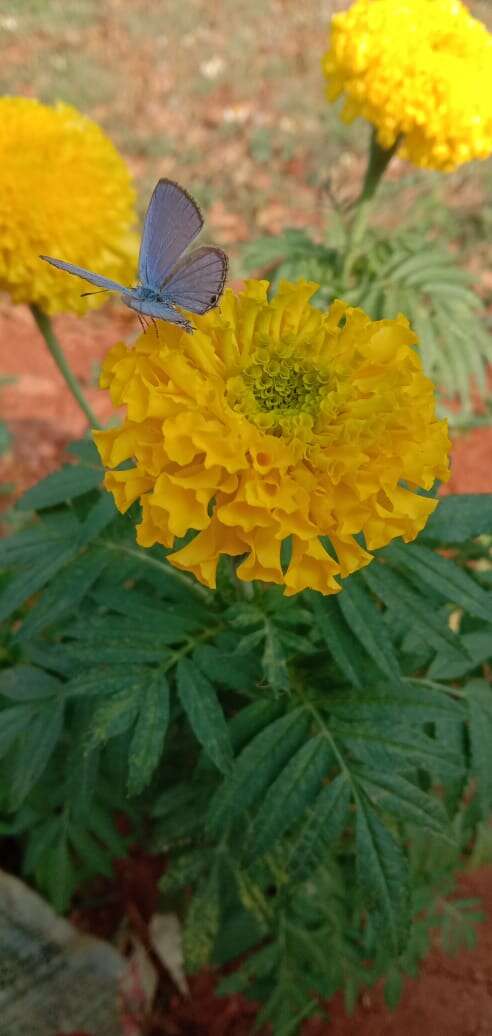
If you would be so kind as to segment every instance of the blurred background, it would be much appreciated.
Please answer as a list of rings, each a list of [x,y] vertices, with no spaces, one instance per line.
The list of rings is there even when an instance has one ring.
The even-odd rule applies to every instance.
[[[363,175],[369,128],[362,120],[348,127],[339,120],[338,106],[326,103],[321,66],[332,12],[349,5],[337,0],[152,0],[0,0],[1,93],[36,97],[47,104],[61,99],[74,105],[100,123],[124,155],[137,181],[139,215],[143,217],[153,186],[160,175],[175,178],[197,198],[205,214],[204,240],[224,246],[230,255],[232,282],[244,275],[248,244],[264,234],[279,234],[285,227],[304,228],[316,238],[329,237],[333,198],[342,205],[355,198]],[[16,494],[56,465],[66,440],[83,432],[83,421],[34,328],[28,311],[5,302],[0,303],[0,335],[3,375],[16,379],[2,387],[1,405],[12,434],[6,477]],[[473,274],[477,291],[492,298],[492,267],[490,253],[492,162],[474,163],[449,176],[418,171],[395,159],[381,193],[377,219],[387,224],[411,222],[423,214],[434,230],[449,241]],[[60,339],[100,419],[109,405],[97,388],[98,363],[108,346],[134,329],[134,318],[113,302],[82,320],[67,315],[55,321]],[[450,489],[492,488],[483,484],[486,456],[492,444],[489,429],[472,431],[473,448]],[[471,0],[471,11],[492,27],[491,0]]]

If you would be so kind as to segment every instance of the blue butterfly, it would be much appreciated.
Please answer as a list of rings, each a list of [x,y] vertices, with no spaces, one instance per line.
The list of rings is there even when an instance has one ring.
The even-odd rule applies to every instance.
[[[142,318],[161,319],[178,325],[188,332],[194,331],[193,325],[175,309],[176,304],[196,314],[202,314],[217,305],[224,288],[228,266],[227,256],[220,248],[206,246],[197,248],[187,254],[182,255],[202,229],[203,219],[197,204],[185,190],[172,180],[160,178],[153,192],[145,218],[138,267],[139,284],[133,288],[125,288],[116,282],[71,263],[44,255],[40,257],[54,266],[84,279],[101,289],[120,293],[122,300]]]

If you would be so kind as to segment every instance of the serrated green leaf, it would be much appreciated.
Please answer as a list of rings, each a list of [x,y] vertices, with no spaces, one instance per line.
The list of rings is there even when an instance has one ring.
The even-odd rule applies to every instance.
[[[70,464],[49,475],[27,491],[17,503],[17,508],[24,510],[41,510],[73,499],[96,488],[101,484],[104,472],[100,465],[96,468],[85,466],[81,464]]]
[[[394,815],[398,820],[408,822],[424,828],[451,841],[449,821],[442,802],[432,796],[425,793],[413,783],[395,772],[389,773],[373,770],[368,767],[357,766],[352,768],[351,772],[363,788],[368,798],[372,800],[375,807]]]
[[[175,892],[185,886],[195,884],[197,880],[202,874],[204,870],[208,870],[210,862],[210,853],[202,849],[198,852],[194,849],[183,852],[173,858],[159,882],[159,890],[165,895]]]
[[[381,938],[398,955],[407,942],[409,921],[408,912],[409,884],[407,860],[401,847],[387,828],[383,825],[375,811],[364,798],[360,797],[357,802],[356,819],[356,864],[358,885],[365,905],[373,923]]]
[[[90,510],[82,524],[80,538],[81,545],[85,545],[89,543],[102,533],[118,515],[118,513],[112,495],[108,492],[103,492]]]
[[[492,494],[478,494],[469,494],[451,495],[441,499],[438,507],[430,517],[424,529],[419,535],[419,542],[429,541],[441,544],[456,544],[461,543],[484,534],[492,534]]]
[[[445,679],[456,679],[474,670],[481,664],[489,661],[492,657],[492,624],[482,630],[461,635],[460,640],[463,647],[467,653],[467,657],[456,659],[455,655],[450,655],[443,651],[436,656],[429,669],[427,675],[430,678],[438,680]]]
[[[111,695],[96,707],[94,713],[88,740],[87,750],[90,751],[103,744],[111,738],[119,735],[129,729],[136,717],[139,709],[139,700],[135,693],[135,687],[131,686]]]
[[[481,588],[469,575],[450,560],[424,546],[392,544],[384,550],[389,558],[405,566],[422,584],[427,585],[437,592],[448,602],[460,606],[471,615],[490,621],[492,613],[492,595]]]
[[[486,680],[476,679],[468,682],[464,689],[467,698],[469,710],[469,730],[470,734],[472,771],[477,779],[477,793],[484,818],[488,818],[492,807],[492,773],[491,756],[492,734],[492,688]]]
[[[0,695],[5,697],[15,702],[33,702],[59,696],[62,689],[60,682],[52,675],[32,666],[21,664],[1,671],[0,676]]]
[[[230,770],[232,759],[232,750],[227,725],[215,689],[199,669],[187,659],[180,659],[177,668],[177,680],[178,694],[193,731],[208,756],[221,772],[226,773]]]
[[[219,927],[220,913],[219,892],[217,876],[215,869],[211,873],[209,879],[195,892],[188,910],[183,932],[183,950],[185,967],[188,972],[192,973],[205,966],[209,962]]]
[[[348,821],[351,798],[351,787],[344,774],[339,774],[327,786],[323,788],[308,811],[292,848],[288,853],[287,869],[291,872],[296,880],[302,880],[315,870],[325,852],[335,845]]]
[[[253,688],[259,675],[258,661],[256,657],[243,654],[239,657],[237,654],[227,653],[212,645],[204,644],[197,647],[194,652],[194,660],[204,674],[209,679],[233,690],[242,691]]]
[[[285,653],[281,638],[277,629],[271,620],[265,618],[265,641],[262,659],[262,665],[265,675],[273,690],[278,691],[288,689],[289,683],[289,678]]]
[[[401,675],[397,657],[389,640],[383,619],[374,602],[365,590],[361,579],[353,576],[344,582],[343,588],[337,603],[352,633],[360,642],[379,669],[394,682],[399,683],[401,679]]]
[[[11,777],[9,793],[10,806],[12,810],[17,810],[43,773],[63,730],[63,707],[55,702],[50,702],[31,715],[28,725],[20,735],[16,748]]]
[[[16,575],[8,582],[0,600],[0,623],[27,600],[35,594],[51,580],[78,552],[78,545],[72,540],[65,543],[47,540],[40,549],[37,559],[33,561],[27,570],[23,570]]]
[[[270,849],[275,843],[302,815],[313,802],[335,759],[332,748],[324,735],[320,734],[312,737],[297,751],[270,786],[248,833],[246,852],[248,857],[261,855]]]
[[[230,774],[216,793],[211,802],[208,817],[208,825],[213,832],[221,832],[223,827],[254,804],[267,789],[294,752],[304,742],[309,726],[309,720],[304,710],[299,708],[276,720],[253,739],[239,755]]]
[[[416,729],[404,732],[402,737],[396,729],[387,733],[375,721],[374,726],[359,724],[343,724],[338,720],[330,723],[331,732],[350,749],[356,758],[374,768],[403,773],[413,770],[417,766],[428,771],[434,778],[446,780],[462,776],[464,768],[464,760],[454,752],[445,748],[434,740]]]
[[[68,700],[73,697],[88,697],[108,695],[125,691],[132,692],[137,698],[142,689],[154,674],[152,669],[140,666],[115,665],[113,666],[93,666],[89,669],[73,677],[65,686],[65,696]]]
[[[373,592],[378,595],[398,621],[404,621],[408,627],[436,650],[444,650],[458,662],[466,658],[466,653],[457,635],[451,631],[442,617],[428,604],[424,593],[418,594],[399,573],[392,570],[386,565],[376,562],[361,572],[361,576]]]
[[[27,613],[16,636],[21,642],[35,636],[47,626],[56,623],[65,613],[75,610],[102,572],[108,560],[104,553],[92,550],[72,559],[50,581],[40,600]]]
[[[340,670],[356,688],[362,688],[366,678],[366,672],[364,662],[364,657],[357,643],[354,639],[334,600],[330,597],[323,598],[320,594],[312,592],[306,594],[312,607],[318,628]]]
[[[139,702],[139,713],[130,744],[129,757],[129,769],[127,789],[130,796],[140,793],[150,780],[161,756],[169,719],[169,688],[165,675],[158,673],[148,683]]]
[[[281,702],[277,699],[269,698],[262,698],[243,707],[229,722],[229,726],[231,741],[236,755],[248,742],[271,723],[282,715],[283,709]]]
[[[442,692],[419,682],[407,680],[404,684],[394,689],[390,686],[372,688],[362,691],[347,690],[340,693],[334,691],[328,695],[324,704],[326,711],[338,719],[356,723],[372,719],[376,727],[378,720],[381,724],[389,719],[400,723],[403,730],[405,724],[419,722],[423,724],[430,721],[444,719],[462,722],[466,714],[462,702],[452,697],[445,688]]]

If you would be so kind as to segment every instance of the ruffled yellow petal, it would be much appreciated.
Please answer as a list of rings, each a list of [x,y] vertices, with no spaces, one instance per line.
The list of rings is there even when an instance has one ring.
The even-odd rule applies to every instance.
[[[492,150],[492,38],[483,24],[474,18],[460,0],[356,0],[349,9],[332,16],[329,48],[323,60],[328,100],[333,101],[343,92],[345,102],[341,118],[348,122],[361,115],[375,126],[380,145],[387,150],[402,136],[400,154],[419,167],[450,171],[467,161],[486,158]]]
[[[408,541],[417,535],[437,503],[414,492],[448,476],[449,441],[445,422],[436,420],[433,385],[424,375],[407,320],[373,322],[366,314],[337,300],[325,314],[310,303],[316,284],[282,284],[278,295],[269,301],[266,282],[249,282],[241,293],[225,292],[222,307],[196,319],[197,333],[189,336],[165,325],[159,338],[144,334],[131,349],[118,345],[108,353],[100,380],[118,404],[126,403],[129,417],[119,428],[94,434],[105,467],[113,468],[132,457],[134,468],[107,474],[107,483],[122,511],[139,495],[143,513],[136,535],[141,546],[173,546],[175,540],[194,530],[195,538],[168,558],[174,566],[190,571],[208,586],[214,586],[219,555],[241,558],[237,571],[239,579],[256,579],[283,585],[288,595],[310,587],[328,595],[340,591],[340,580],[372,561],[371,551],[399,536]],[[287,569],[281,562],[282,545],[287,540],[292,551]]]
[[[125,286],[134,282],[138,250],[134,186],[128,169],[112,143],[95,123],[70,105],[59,103],[52,107],[26,97],[2,97],[0,103],[0,290],[8,292],[14,302],[34,303],[48,314],[66,311],[81,313],[101,305],[108,297],[104,294],[94,294],[82,299],[83,282],[78,278],[54,268],[39,258],[40,254],[60,258],[105,276]]]

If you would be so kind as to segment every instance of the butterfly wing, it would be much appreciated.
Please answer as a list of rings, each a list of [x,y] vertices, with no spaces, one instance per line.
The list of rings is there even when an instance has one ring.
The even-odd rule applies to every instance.
[[[138,266],[140,281],[144,286],[159,289],[184,251],[195,238],[203,226],[203,219],[197,205],[191,196],[174,181],[167,179],[160,179],[157,184],[151,198],[145,219]]]
[[[136,293],[130,293],[126,300],[128,306],[136,312],[144,316],[148,316],[154,319],[160,319],[170,323],[175,323],[187,332],[191,332],[193,329],[192,324],[169,304],[155,300],[141,300]]]
[[[223,291],[228,269],[228,260],[226,255],[220,248],[205,246],[196,249],[182,259],[171,272],[161,288],[162,292],[176,304],[194,313],[203,314],[216,305]]]
[[[110,291],[114,291],[125,294],[127,290],[116,282],[78,266],[62,260],[42,255],[39,257],[55,267],[62,270],[79,277],[100,288]]]

